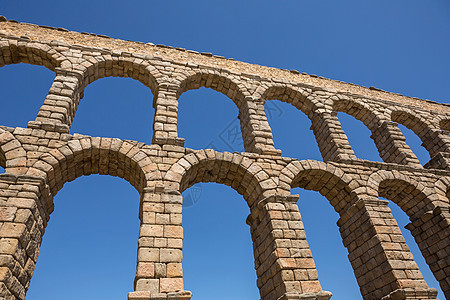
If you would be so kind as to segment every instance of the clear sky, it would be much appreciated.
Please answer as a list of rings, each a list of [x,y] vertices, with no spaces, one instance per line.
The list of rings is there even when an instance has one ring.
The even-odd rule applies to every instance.
[[[217,1],[194,0],[190,1],[85,1],[7,1],[2,1],[0,14],[19,21],[108,35],[112,37],[168,45],[217,54],[252,63],[300,71],[444,103],[450,102],[450,1],[389,0],[369,1],[365,0]],[[133,290],[139,222],[138,217],[139,193],[124,179],[92,175],[67,183],[55,198],[55,210],[46,231],[27,299],[126,299],[127,293]],[[183,215],[185,238],[184,260],[185,288],[192,291],[195,299],[259,299],[249,229],[244,220],[250,211],[242,197],[228,186],[209,183],[196,185],[184,192],[185,204]],[[116,137],[149,143],[151,139],[153,112],[151,91],[139,82],[122,78],[104,78],[88,86],[75,118],[71,132],[97,136]],[[362,299],[336,225],[338,216],[326,199],[316,192],[293,189],[293,193],[300,194],[299,206],[309,243],[317,265],[323,289],[333,292],[333,299]],[[180,97],[179,120],[179,135],[186,139],[186,147],[200,149],[209,146],[228,151],[243,151],[237,120],[237,109],[231,100],[213,90],[201,89],[187,92]],[[0,125],[26,127],[27,122],[34,119],[55,75],[44,67],[19,64],[0,68]],[[276,146],[285,156],[322,160],[307,117],[290,105],[275,100],[265,103]],[[357,156],[365,159],[380,160],[367,128],[350,116],[339,114],[342,125]],[[429,285],[439,288],[409,232],[402,227],[408,223],[407,215],[391,203],[392,210]],[[413,151],[426,163],[430,158],[414,134],[402,128]],[[238,136],[226,136],[222,132],[237,127]]]

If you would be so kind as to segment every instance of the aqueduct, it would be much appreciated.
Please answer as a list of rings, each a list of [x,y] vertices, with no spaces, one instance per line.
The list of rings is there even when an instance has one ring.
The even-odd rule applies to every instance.
[[[134,288],[128,295],[128,300],[171,299],[190,299],[192,294],[184,289],[182,267],[182,192],[197,182],[213,182],[225,184],[242,194],[252,212],[247,219],[252,235],[258,289],[263,300],[329,299],[332,293],[322,290],[296,202],[298,198],[289,191],[296,186],[316,191],[326,197],[339,215],[338,225],[364,299],[435,299],[438,291],[428,287],[411,254],[384,198],[394,202],[409,216],[411,222],[407,227],[412,233],[426,261],[445,294],[450,300],[450,213],[449,208],[450,180],[450,105],[442,104],[291,71],[249,64],[206,53],[165,46],[118,40],[105,36],[10,21],[0,17],[0,66],[19,63],[42,65],[55,72],[55,79],[35,120],[30,120],[27,128],[0,127],[0,165],[6,170],[0,177],[0,299],[24,299],[36,264],[43,233],[53,209],[53,198],[65,183],[84,175],[101,174],[123,177],[138,190],[141,196],[139,216],[141,221]],[[68,133],[85,87],[97,79],[110,76],[134,78],[152,90],[154,97],[153,141],[151,145],[110,138],[92,137]],[[211,149],[193,150],[184,147],[184,140],[178,137],[177,128],[178,99],[183,92],[202,87],[211,88],[229,97],[238,107],[245,153],[218,152]],[[323,161],[301,160],[285,157],[275,148],[264,108],[265,101],[274,99],[290,103],[309,117]],[[337,118],[337,112],[346,112],[361,121],[369,128],[383,163],[357,159]],[[402,124],[414,131],[430,154],[431,160],[423,167],[407,144],[397,124]]]

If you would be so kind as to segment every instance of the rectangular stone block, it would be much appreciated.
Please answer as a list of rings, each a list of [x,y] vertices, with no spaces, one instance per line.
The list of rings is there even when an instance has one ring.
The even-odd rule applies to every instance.
[[[141,279],[143,278],[139,279],[136,282],[135,290],[138,291],[149,291],[151,295],[151,293],[159,293],[160,287],[160,280],[158,279]]]
[[[161,249],[160,252],[160,261],[163,262],[181,262],[183,257],[182,252],[180,249]]]
[[[183,279],[181,278],[161,278],[160,281],[160,291],[164,293],[169,292],[173,292],[182,291],[184,288],[183,283]]]
[[[141,262],[159,262],[160,260],[160,250],[157,248],[139,248],[138,251],[138,261]]]

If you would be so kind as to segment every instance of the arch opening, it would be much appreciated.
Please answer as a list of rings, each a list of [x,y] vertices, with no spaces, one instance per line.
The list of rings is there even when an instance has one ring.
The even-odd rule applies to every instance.
[[[193,223],[203,219],[206,214],[206,219],[212,218],[215,222],[224,218],[228,221],[240,216],[240,222],[232,222],[237,226],[246,227],[246,230],[239,230],[232,233],[241,236],[240,240],[246,239],[250,242],[249,234],[251,230],[244,224],[249,211],[249,207],[259,198],[265,195],[259,181],[269,180],[268,176],[258,165],[236,153],[221,153],[210,150],[199,150],[184,157],[166,173],[166,180],[177,178],[179,189],[183,196],[184,207],[183,212],[185,218],[193,209],[192,217]],[[248,205],[242,203],[235,207],[228,207],[212,212],[203,213],[201,218],[195,212],[197,208],[203,206],[210,210],[214,208],[201,199],[212,199],[219,202],[218,206],[229,204],[227,200],[222,199],[236,198],[236,193],[242,195]],[[259,297],[254,280],[249,286],[249,278],[255,278],[255,270],[248,268],[242,272],[246,278],[244,286],[238,284],[244,289],[243,293],[251,295],[247,298]],[[187,266],[193,270],[185,272],[185,281],[187,289],[191,289],[197,298],[196,290],[204,287],[204,281],[189,280],[189,272],[195,275],[195,268]],[[250,246],[245,250],[247,263],[254,264]],[[184,221],[185,235],[185,240],[189,239],[188,234],[189,226]],[[185,248],[186,258],[189,254],[189,242],[186,240]],[[224,188],[220,184],[231,187],[234,191]],[[266,188],[276,187],[266,182]],[[214,228],[203,228],[198,230],[213,230]],[[206,226],[203,222],[195,226]],[[226,235],[231,235],[230,231],[226,229]],[[210,258],[215,261],[217,255]],[[228,245],[229,246],[237,247],[240,245]],[[205,289],[204,293],[212,292]],[[220,238],[220,243],[226,241]],[[196,289],[195,284],[201,286]],[[223,214],[229,210],[229,214]],[[228,266],[222,265],[228,270]],[[221,236],[216,234],[215,238]],[[224,226],[220,227],[225,230]],[[211,255],[207,253],[203,255]]]
[[[129,182],[140,194],[146,185],[146,176],[144,173],[144,168],[151,170],[156,173],[149,172],[149,176],[158,176],[158,171],[154,168],[154,164],[149,157],[141,151],[139,143],[130,141],[122,141],[118,139],[92,137],[83,137],[83,138],[70,140],[67,146],[52,150],[48,154],[43,154],[37,162],[29,169],[27,174],[33,175],[37,174],[40,176],[48,178],[48,182],[52,195],[56,195],[66,182],[72,181],[84,175],[98,174],[103,175],[109,175],[122,178]]]
[[[184,159],[187,161],[193,161],[197,160],[197,162],[186,170],[183,169],[182,174],[178,173],[181,178],[179,184],[180,192],[184,192],[188,188],[199,182],[205,183],[212,182],[223,184],[229,186],[244,197],[249,207],[259,198],[264,197],[264,192],[259,181],[264,178],[269,181],[269,176],[255,163],[250,162],[238,154],[233,154],[226,152],[222,154],[211,150],[200,151],[187,155]],[[176,175],[177,171],[173,167],[168,172],[166,176]],[[275,185],[269,182],[265,185],[270,189],[270,187],[275,188]],[[217,156],[213,159],[211,156]]]
[[[423,143],[419,136],[412,130],[406,126],[402,124],[397,125],[401,131],[406,139],[406,142],[416,156],[419,160],[419,162],[423,165],[429,161],[430,159],[430,154],[427,150],[423,145]]]
[[[239,111],[235,105],[230,102],[227,96],[210,88],[201,87],[197,90],[190,90],[182,94],[179,99],[178,128],[179,137],[185,138],[185,147],[196,149],[214,149],[215,151],[244,152],[244,146],[240,120],[238,119]],[[210,109],[214,106],[214,110]]]
[[[335,299],[356,299],[361,297],[360,291],[351,264],[347,258],[348,252],[344,246],[336,223],[339,218],[339,214],[337,214],[329,204],[328,200],[317,192],[300,188],[295,188],[291,190],[292,194],[299,194],[299,200],[297,203],[305,229],[307,240],[314,258],[319,277],[323,290],[331,291]],[[336,277],[338,271],[340,275]]]
[[[29,121],[31,121],[35,119],[47,95],[55,76],[53,72],[41,66],[26,64],[18,64],[16,65],[8,65],[0,69],[0,92],[1,90],[0,100],[3,108],[0,111],[0,123],[5,126],[26,128]],[[20,88],[17,88],[19,84]]]
[[[288,184],[292,188],[301,188],[318,192],[328,200],[335,210],[338,213],[354,201],[355,197],[351,187],[352,182],[341,170],[331,167],[327,170],[327,164],[318,164],[312,161],[308,166],[308,161],[303,161],[303,163],[295,163],[297,168],[297,172]]]
[[[291,103],[275,100],[269,100],[271,101],[266,101],[264,106],[266,115],[272,131],[275,148],[281,149],[284,157],[291,157],[299,159],[312,159],[321,161],[322,157],[318,147],[314,134],[310,128],[311,126],[311,120],[300,110]],[[306,148],[304,145],[312,145]]]
[[[176,98],[179,99],[182,94],[190,90],[199,89],[203,87],[212,89],[224,95],[232,100],[236,105],[239,109],[245,96],[244,97],[243,91],[239,88],[238,84],[229,78],[225,75],[221,75],[213,73],[203,72],[199,72],[185,78],[181,83],[176,93]]]
[[[250,299],[259,299],[259,293],[256,283],[256,273],[254,269],[254,262],[250,232],[249,228],[245,221],[250,211],[240,195],[235,191],[223,185],[214,183],[198,183],[183,192],[183,225],[184,231],[183,262],[184,282],[186,290],[190,290],[197,299],[234,299],[238,294],[240,298]],[[224,285],[233,288],[223,289]]]
[[[414,221],[422,217],[425,213],[433,210],[434,205],[425,192],[425,187],[421,184],[405,176],[393,175],[389,175],[380,180],[378,188],[378,197],[382,199],[387,199],[389,207],[394,217],[394,223],[403,229],[411,220],[412,224],[418,224]],[[409,232],[401,229],[402,235],[401,239],[406,240],[407,250],[412,250],[413,258],[429,287],[437,288],[441,296],[443,295],[436,281],[430,271],[430,267],[423,261],[435,255],[433,247],[429,248],[427,239],[434,239],[439,237],[434,236],[436,229],[425,223],[424,227],[420,225],[416,229],[415,225],[410,225],[406,226]],[[428,231],[431,227],[432,232]],[[378,174],[383,177],[382,173]]]
[[[430,124],[425,120],[418,116],[411,114],[413,113],[402,111],[393,111],[391,116],[392,121],[398,123],[400,129],[406,138],[406,142],[410,147],[413,151],[419,160],[422,165],[428,161],[431,157],[435,155],[434,151],[436,151],[435,146],[429,138],[429,137],[434,136],[433,131]],[[427,154],[422,150],[420,146],[426,149]],[[416,139],[419,138],[420,142]]]
[[[139,233],[139,193],[124,180],[108,176],[92,175],[88,177],[79,178],[64,187],[55,198],[55,210],[47,227],[34,274],[27,297],[31,299],[60,298],[71,300],[96,298],[100,299],[105,297],[113,299],[126,296],[128,292],[133,291],[133,284],[136,267],[137,248],[136,243]]]
[[[92,62],[84,73],[84,79],[85,87],[99,79],[112,77],[127,78],[131,78],[142,83],[146,87],[150,88],[153,95],[156,95],[158,91],[158,84],[155,78],[157,73],[158,73],[156,69],[146,63],[136,63],[133,58],[121,57],[123,56],[108,58],[102,56],[97,58],[98,63],[92,64]]]
[[[359,119],[357,114],[354,115],[349,113],[343,112],[338,112],[337,114],[341,127],[348,139],[352,149],[354,150],[355,155],[359,158],[374,161],[383,161],[380,157],[379,153],[372,137],[372,133],[365,123],[363,122],[361,116]]]
[[[410,222],[407,215],[398,204],[393,201],[389,201],[388,206],[391,210],[393,217],[401,231],[401,232],[410,251],[413,256],[416,263],[425,280],[430,288],[434,288],[438,290],[438,299],[446,299],[440,287],[438,282],[435,278],[425,260],[423,255],[418,246],[418,242],[414,238],[411,233],[412,232],[408,230],[404,227]],[[380,197],[381,200],[386,200],[388,199]]]
[[[294,89],[290,87],[282,86],[272,86],[266,90],[262,96],[262,99],[267,100],[278,100],[282,102],[288,103],[292,105],[305,114],[310,118],[310,115],[316,107],[316,104],[311,101],[307,96],[308,94],[304,91],[300,89]]]
[[[147,88],[133,79],[108,77],[96,81],[87,87],[71,128],[71,132],[86,134],[93,136],[100,136],[115,137],[123,139],[139,141],[151,144],[153,132],[152,125],[154,110],[152,106],[152,96]]]
[[[394,178],[390,178],[382,180],[379,184],[378,193],[379,197],[387,199],[393,201],[397,205],[412,219],[418,216],[422,213],[429,210],[433,210],[433,205],[426,195],[417,187],[418,183],[409,182],[403,178],[402,179]]]

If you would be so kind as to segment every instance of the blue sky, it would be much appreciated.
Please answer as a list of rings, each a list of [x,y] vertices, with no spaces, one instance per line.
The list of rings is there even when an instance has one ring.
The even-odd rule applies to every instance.
[[[247,62],[299,71],[445,103],[450,100],[450,3],[446,0],[350,1],[170,1],[18,1],[3,1],[0,15],[20,21],[108,35],[112,37],[174,46],[217,54]],[[139,193],[123,179],[91,174],[67,184],[55,198],[55,209],[45,235],[27,299],[124,299],[133,288],[139,225],[138,215]],[[183,217],[185,237],[184,262],[185,288],[194,292],[194,299],[259,299],[256,283],[250,234],[245,219],[249,211],[242,197],[229,187],[212,183],[196,185],[184,193],[186,201]],[[104,78],[88,86],[70,132],[98,136],[116,137],[149,143],[151,139],[153,112],[151,91],[139,82],[123,78]],[[333,299],[362,299],[336,225],[338,216],[325,198],[315,192],[293,189],[293,193],[300,194],[299,207],[323,288],[334,293]],[[210,145],[226,151],[243,151],[240,136],[226,136],[223,131],[236,128],[238,110],[231,100],[213,90],[201,89],[187,92],[180,97],[179,120],[179,135],[186,139],[186,147],[200,149]],[[14,65],[0,68],[0,125],[25,127],[29,120],[33,120],[54,78],[53,72],[39,66]],[[290,105],[276,101],[266,103],[276,147],[282,150],[284,156],[322,160],[307,117]],[[342,125],[357,156],[365,159],[380,160],[368,130],[359,122],[344,114],[339,114]],[[429,285],[439,288],[410,234],[402,227],[408,223],[407,216],[392,203],[391,208]],[[424,164],[429,158],[416,136],[402,127],[410,146]]]

